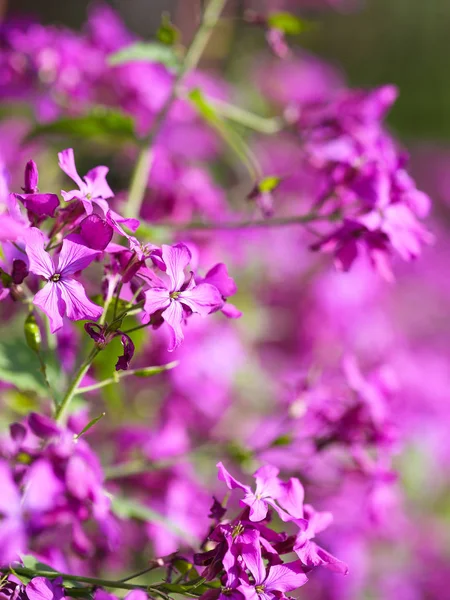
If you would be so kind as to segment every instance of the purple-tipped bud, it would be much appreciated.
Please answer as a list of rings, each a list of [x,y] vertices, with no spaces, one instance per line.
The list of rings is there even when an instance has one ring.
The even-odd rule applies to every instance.
[[[135,351],[135,347],[133,342],[129,336],[122,332],[118,332],[121,336],[121,342],[124,350],[123,355],[119,356],[117,362],[115,366],[116,371],[122,370],[126,370],[129,368],[130,362],[133,357]]]
[[[21,189],[27,194],[34,194],[38,192],[38,176],[39,178],[38,169],[36,163],[32,160],[27,162],[25,169],[25,186]]]

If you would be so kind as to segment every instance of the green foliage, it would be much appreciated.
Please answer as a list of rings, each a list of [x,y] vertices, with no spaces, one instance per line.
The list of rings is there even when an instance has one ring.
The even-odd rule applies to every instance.
[[[30,350],[24,338],[10,338],[5,334],[3,338],[0,342],[0,379],[5,382],[10,383],[18,389],[22,391],[31,391],[40,396],[44,397],[48,397],[48,389],[41,371],[41,365],[36,354]],[[58,372],[57,366],[54,362],[46,365],[49,379],[56,380]]]
[[[24,567],[31,570],[45,572],[57,574],[58,572],[47,564],[40,562],[37,558],[32,555],[22,555],[20,557]]]
[[[288,35],[297,35],[310,28],[310,24],[289,12],[277,12],[269,15],[268,19],[268,23],[271,28],[277,29]]]
[[[104,417],[106,413],[103,412],[103,413],[96,417],[91,420],[81,431],[76,437],[77,439],[79,438],[90,429]]]
[[[114,143],[136,142],[136,136],[134,130],[134,124],[132,118],[120,112],[103,107],[98,107],[89,114],[77,117],[65,117],[50,123],[37,125],[27,136],[27,140],[29,141],[42,136],[52,136],[73,137],[87,139],[93,139],[98,142]]]
[[[166,45],[171,46],[175,45],[179,40],[180,36],[180,32],[173,24],[170,19],[170,15],[168,13],[164,13],[162,16],[161,24],[157,32],[157,38],[161,43]]]
[[[167,43],[151,42],[136,42],[116,52],[109,56],[108,61],[111,66],[116,66],[126,64],[132,62],[154,62],[162,64],[171,70],[178,71],[180,67],[180,62],[174,50]]]
[[[258,188],[260,192],[271,192],[275,190],[281,182],[281,178],[276,176],[268,176],[264,178],[258,183]]]
[[[159,374],[165,371],[170,370],[177,366],[179,363],[179,361],[174,361],[165,365],[157,366],[151,366],[139,369],[133,371],[134,376],[138,377],[143,378],[151,377]]]

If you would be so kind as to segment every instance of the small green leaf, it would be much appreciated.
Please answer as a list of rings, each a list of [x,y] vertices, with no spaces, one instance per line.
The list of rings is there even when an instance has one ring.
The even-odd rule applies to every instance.
[[[131,62],[153,62],[160,63],[172,70],[178,70],[180,67],[180,61],[171,46],[157,42],[136,42],[114,53],[108,57],[108,63],[112,66],[122,65]]]
[[[281,178],[276,176],[268,176],[260,180],[260,181],[258,185],[259,190],[262,192],[271,192],[277,188],[281,181]]]
[[[162,17],[161,24],[157,32],[157,37],[159,41],[163,44],[168,46],[172,46],[176,44],[180,37],[180,33],[178,29],[174,26],[170,19],[170,15],[167,13],[163,13]]]
[[[25,568],[36,571],[48,572],[50,574],[57,574],[58,572],[47,564],[40,562],[37,558],[32,555],[21,555],[20,557],[23,564]]]
[[[38,137],[46,135],[51,135],[68,136],[80,138],[93,139],[100,142],[130,142],[136,140],[132,118],[118,111],[111,110],[104,107],[98,107],[89,114],[77,117],[65,117],[53,122],[36,126],[27,136],[27,140],[32,140]]]
[[[40,351],[42,339],[40,329],[38,325],[35,317],[33,313],[30,313],[26,319],[24,325],[24,329],[25,337],[28,347],[37,353]]]
[[[287,12],[276,12],[268,16],[268,23],[271,28],[277,29],[288,35],[297,35],[304,32],[309,28],[309,24],[295,15]]]
[[[103,413],[91,420],[81,431],[76,437],[76,439],[78,439],[92,427],[104,417],[106,413],[104,411]]]
[[[30,351],[26,341],[22,338],[16,338],[9,336],[5,333],[0,341],[0,379],[5,382],[11,383],[18,389],[22,391],[29,391],[44,397],[48,396],[48,389],[41,371],[42,367],[36,354]],[[57,381],[58,377],[57,365],[51,362],[48,357],[44,357],[47,364],[47,373],[52,382]]]
[[[288,434],[285,434],[281,435],[277,438],[271,443],[271,447],[287,446],[288,445],[292,442],[292,436]]]
[[[157,366],[152,366],[140,369],[135,370],[134,373],[135,376],[143,378],[150,377],[161,373],[165,371],[170,370],[177,366],[179,363],[179,361],[174,361],[165,365]]]

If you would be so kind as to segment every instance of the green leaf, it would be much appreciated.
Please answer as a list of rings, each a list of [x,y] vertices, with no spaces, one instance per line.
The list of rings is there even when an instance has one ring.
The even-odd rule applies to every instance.
[[[44,397],[48,396],[48,389],[41,371],[41,365],[36,354],[27,346],[27,342],[22,338],[10,338],[5,334],[0,342],[0,379],[5,382],[11,383],[18,389],[22,391],[31,391],[39,395]],[[57,378],[57,372],[55,372],[55,365],[50,362],[47,357],[47,371],[49,378],[54,382]]]
[[[167,13],[163,13],[160,26],[157,32],[157,37],[160,42],[165,45],[172,46],[177,43],[180,37],[180,33],[178,29],[174,26],[170,19],[170,15]]]
[[[277,12],[269,15],[268,19],[268,23],[271,28],[277,29],[288,35],[297,35],[307,30],[310,26],[307,22],[288,12]]]
[[[168,69],[177,70],[180,68],[180,62],[177,55],[171,47],[165,44],[157,42],[136,42],[114,53],[108,57],[108,63],[112,66],[122,65],[131,62],[155,62],[165,65]]]
[[[258,185],[259,190],[262,192],[271,192],[277,188],[281,181],[281,178],[276,176],[268,176],[260,180],[260,181]]]
[[[76,439],[78,439],[105,416],[106,412],[103,412],[103,413],[91,420],[81,431],[76,437]]]
[[[134,370],[133,373],[135,376],[143,378],[150,377],[154,376],[168,370],[171,370],[179,364],[179,361],[174,361],[165,365],[147,367],[140,369]]]
[[[65,117],[53,122],[36,126],[27,137],[27,141],[46,135],[70,136],[79,138],[94,139],[99,142],[127,142],[136,141],[136,137],[132,118],[118,111],[111,110],[103,107],[98,107],[89,114],[77,117]]]
[[[20,557],[23,564],[25,568],[36,571],[48,572],[49,574],[53,573],[57,574],[58,572],[47,564],[40,562],[37,558],[32,555],[21,555]]]
[[[197,546],[200,540],[189,533],[186,529],[167,517],[148,507],[136,501],[122,497],[116,496],[112,498],[112,510],[121,519],[132,518],[148,522],[153,522],[159,524],[191,546]]]

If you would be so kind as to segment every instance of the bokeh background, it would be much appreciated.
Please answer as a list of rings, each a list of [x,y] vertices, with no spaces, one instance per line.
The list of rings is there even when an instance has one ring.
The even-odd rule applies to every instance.
[[[404,431],[406,446],[393,458],[407,499],[400,499],[383,485],[369,492],[351,477],[339,494],[321,490],[313,500],[335,512],[337,535],[328,537],[329,548],[352,565],[352,573],[345,582],[325,577],[306,589],[303,597],[335,600],[393,598],[399,600],[444,599],[450,551],[448,522],[450,518],[448,465],[450,446],[447,440],[450,379],[450,331],[447,305],[450,295],[448,283],[450,200],[450,76],[448,69],[450,6],[449,0],[350,0],[334,8],[312,1],[292,2],[313,24],[292,45],[322,57],[353,87],[373,87],[390,82],[399,87],[400,95],[386,122],[411,154],[412,170],[420,188],[430,193],[433,200],[433,218],[429,227],[436,233],[436,245],[427,249],[417,263],[396,266],[397,283],[393,288],[380,281],[370,269],[357,268],[349,274],[336,274],[330,261],[315,261],[306,250],[297,252],[297,239],[272,231],[264,238],[255,233],[235,237],[247,262],[233,252],[235,239],[221,237],[211,256],[223,251],[240,288],[236,303],[245,315],[239,324],[220,323],[216,332],[192,326],[193,334],[175,356],[184,362],[184,368],[149,390],[139,383],[107,390],[92,402],[111,407],[111,422],[99,425],[98,446],[106,459],[118,458],[111,449],[108,429],[128,421],[132,424],[149,423],[154,429],[146,441],[151,460],[160,460],[159,439],[164,441],[166,423],[177,426],[172,458],[198,444],[201,456],[181,476],[175,467],[164,478],[136,482],[136,490],[167,517],[196,532],[204,526],[201,516],[193,515],[187,500],[195,496],[199,514],[210,500],[202,481],[213,479],[217,452],[202,446],[210,433],[229,442],[228,456],[250,473],[252,467],[243,440],[258,451],[259,428],[265,427],[268,440],[275,396],[278,407],[287,407],[278,377],[302,368],[312,358],[333,369],[343,348],[350,348],[368,371],[386,361],[400,373],[399,398],[392,408]],[[230,0],[223,20],[204,57],[202,66],[220,71],[235,86],[234,99],[255,110],[271,114],[274,109],[254,84],[255,65],[270,56],[262,30],[242,25],[237,17],[250,2]],[[149,40],[159,26],[162,11],[169,11],[186,44],[191,40],[202,4],[200,0],[117,0],[111,3],[131,31]],[[44,23],[81,28],[86,21],[87,1],[0,0],[0,13],[4,18],[28,13]],[[76,157],[81,171],[101,162],[114,166],[109,181],[114,189],[126,188],[132,161],[114,161],[114,149],[96,149],[94,159],[86,146],[81,146]],[[142,360],[168,361],[160,340],[153,346],[140,334],[137,345]],[[172,550],[160,525],[147,524],[148,537],[156,549]],[[114,346],[103,354],[95,373],[98,379],[109,376],[118,350]],[[61,182],[49,154],[43,180],[48,186]],[[279,248],[280,273],[275,273],[267,247]],[[230,170],[222,164],[213,173],[226,188]],[[232,196],[241,199],[248,181],[241,187],[232,173]],[[308,464],[309,476],[318,472],[326,478],[328,465]],[[183,507],[169,503],[169,484],[184,501]],[[375,534],[375,526],[364,511],[369,503],[381,523]],[[129,427],[118,440],[138,445]],[[276,451],[258,457],[277,461]],[[354,521],[360,507],[365,519]],[[263,1],[254,0],[254,8],[261,9]],[[180,412],[184,427],[176,420]]]

